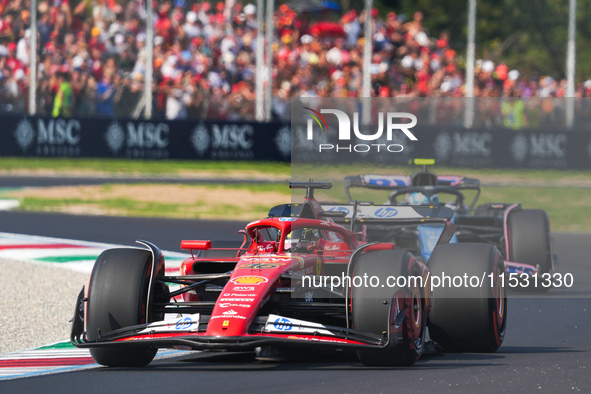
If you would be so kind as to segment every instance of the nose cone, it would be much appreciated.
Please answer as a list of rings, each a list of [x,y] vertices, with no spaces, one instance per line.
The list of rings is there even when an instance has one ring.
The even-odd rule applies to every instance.
[[[238,262],[231,278],[225,286],[214,307],[207,330],[207,335],[216,336],[237,336],[246,334],[250,325],[264,303],[272,293],[282,273],[289,268],[288,264],[273,263],[273,257],[269,255],[267,257],[257,256],[256,261],[250,256],[246,256]]]
[[[248,333],[248,329],[262,307],[272,294],[280,282],[282,274],[302,269],[307,262],[311,268],[316,260],[308,262],[297,256],[266,253],[243,256],[237,264],[230,279],[224,288],[214,307],[208,326],[207,335],[216,336],[239,336]]]

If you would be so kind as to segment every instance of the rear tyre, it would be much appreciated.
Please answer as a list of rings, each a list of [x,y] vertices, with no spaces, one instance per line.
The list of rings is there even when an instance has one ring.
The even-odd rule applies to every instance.
[[[459,352],[494,352],[501,346],[505,333],[507,318],[507,301],[501,278],[504,274],[504,262],[500,252],[494,245],[478,243],[465,243],[461,244],[442,244],[435,248],[429,262],[432,277],[433,293],[432,309],[429,314],[429,336],[446,351]],[[435,288],[433,281],[436,277],[440,279],[450,277],[469,278],[459,287],[447,282]],[[475,279],[469,280],[474,277],[478,278],[479,284]]]
[[[508,260],[538,266],[538,275],[554,272],[550,238],[550,233],[549,220],[545,211],[534,209],[528,209],[524,210],[520,210],[510,213],[508,220],[509,252]],[[549,288],[541,287],[537,290],[546,290]]]
[[[87,311],[87,338],[91,341],[97,340],[99,335],[104,336],[110,332],[121,328],[151,322],[151,311],[147,310],[148,294],[152,265],[152,255],[150,251],[138,249],[124,248],[105,250],[97,259],[93,269],[89,285]],[[96,362],[103,365],[114,367],[142,367],[148,365],[156,355],[157,348],[143,346],[131,347],[124,348],[108,347],[90,349],[91,355]]]
[[[406,310],[406,315],[401,325],[401,338],[397,341],[391,337],[389,346],[383,350],[363,351],[357,351],[358,358],[366,366],[411,366],[419,359],[424,349],[426,326],[426,306],[424,300],[423,288],[419,287],[420,283],[410,283],[410,287],[401,288],[388,286],[385,282],[389,276],[421,276],[421,271],[418,263],[410,252],[400,250],[386,250],[372,252],[361,255],[354,268],[353,278],[378,276],[380,282],[377,287],[368,286],[352,287],[351,295],[352,301],[352,321],[354,329],[381,335],[388,332],[389,318],[394,320],[396,316],[390,316],[393,295],[401,290],[406,295],[401,298],[399,311]]]

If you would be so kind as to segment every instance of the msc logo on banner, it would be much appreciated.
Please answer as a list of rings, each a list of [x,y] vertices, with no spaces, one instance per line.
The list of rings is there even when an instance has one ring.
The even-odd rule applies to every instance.
[[[72,157],[81,155],[80,143],[82,138],[81,135],[81,125],[79,121],[75,119],[46,119],[40,118],[36,119],[36,128],[34,122],[26,118],[19,122],[14,132],[14,136],[18,144],[24,153],[31,148],[37,156],[63,156]]]

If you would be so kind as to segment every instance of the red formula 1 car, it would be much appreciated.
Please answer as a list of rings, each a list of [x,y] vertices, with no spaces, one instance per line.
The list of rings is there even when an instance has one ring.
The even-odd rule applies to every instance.
[[[484,244],[448,244],[455,227],[449,220],[454,212],[443,207],[415,206],[399,207],[395,218],[387,218],[375,213],[381,206],[363,207],[349,220],[350,229],[336,223],[332,218],[344,216],[342,212],[326,212],[313,197],[315,189],[332,187],[329,183],[292,183],[291,188],[304,188],[307,192],[304,202],[298,205],[298,216],[290,216],[290,203],[271,210],[271,217],[249,223],[243,231],[244,242],[239,249],[212,249],[210,241],[182,241],[182,247],[191,251],[192,257],[184,260],[179,276],[166,276],[163,255],[157,247],[145,241],[139,241],[147,249],[123,248],[106,250],[97,258],[86,294],[83,288],[78,297],[71,338],[74,347],[89,348],[95,362],[109,366],[145,366],[151,362],[159,348],[198,349],[266,352],[309,348],[354,350],[363,364],[373,366],[411,366],[432,344],[449,351],[492,352],[501,346],[505,333],[507,305],[505,293],[499,279],[505,269],[501,254],[495,246]],[[363,232],[351,231],[361,223],[365,226],[375,224],[408,225],[414,223],[443,223],[444,230],[428,264],[392,243],[366,243]],[[482,278],[480,285],[455,283],[456,278]],[[446,276],[451,279],[448,286],[432,285]]]

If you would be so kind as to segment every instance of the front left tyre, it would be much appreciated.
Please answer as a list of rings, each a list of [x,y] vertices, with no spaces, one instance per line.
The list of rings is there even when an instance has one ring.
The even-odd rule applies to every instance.
[[[510,212],[507,223],[509,248],[508,260],[511,261],[529,264],[537,267],[537,273],[540,278],[545,274],[553,275],[554,271],[553,255],[551,245],[549,217],[545,211],[537,209],[524,209]],[[546,291],[550,288],[541,286],[540,287],[531,289],[537,291]]]
[[[462,243],[458,244],[441,244],[435,248],[429,262],[433,292],[432,308],[429,314],[429,335],[444,351],[457,352],[494,352],[500,347],[504,339],[507,321],[507,299],[503,279],[505,268],[503,259],[499,250],[493,245],[481,243]]]
[[[400,337],[396,339],[391,334],[387,348],[380,350],[364,350],[356,352],[359,359],[365,366],[412,366],[420,357],[425,347],[426,321],[426,308],[423,289],[418,282],[410,283],[404,287],[392,287],[382,283],[377,286],[352,286],[351,292],[352,304],[352,321],[354,329],[368,332],[379,335],[383,335],[395,329],[392,323],[398,315],[394,316],[391,310],[398,310],[404,317],[399,328]],[[356,277],[363,278],[377,277],[383,282],[389,277],[421,277],[421,271],[418,263],[412,254],[403,250],[384,250],[371,252],[361,255],[355,265],[353,275],[353,284]],[[398,302],[400,307],[393,307],[392,302]],[[398,301],[393,296],[399,294]]]

